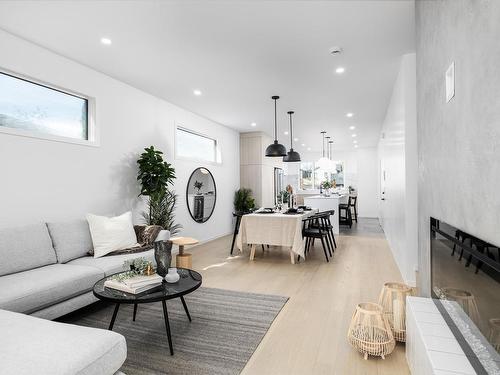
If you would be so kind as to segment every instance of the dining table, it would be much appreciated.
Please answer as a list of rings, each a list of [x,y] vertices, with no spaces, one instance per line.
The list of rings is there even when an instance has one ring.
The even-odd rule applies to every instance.
[[[316,208],[295,213],[278,212],[266,213],[261,213],[257,211],[253,213],[244,215],[241,219],[240,228],[237,237],[237,246],[241,253],[247,244],[251,245],[250,260],[254,260],[256,245],[268,245],[285,247],[289,249],[291,263],[295,265],[295,257],[298,256],[305,260],[304,245],[304,240],[302,236],[302,220],[318,212]]]

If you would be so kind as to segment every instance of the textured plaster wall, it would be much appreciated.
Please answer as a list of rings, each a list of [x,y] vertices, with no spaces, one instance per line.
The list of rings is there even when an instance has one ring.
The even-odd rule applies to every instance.
[[[500,0],[434,0],[416,2],[417,88],[417,119],[419,172],[418,176],[419,206],[419,285],[423,294],[428,295],[430,291],[430,266],[429,217],[436,217],[485,240],[500,246]],[[445,98],[445,72],[452,61],[455,61],[455,97],[447,104]]]

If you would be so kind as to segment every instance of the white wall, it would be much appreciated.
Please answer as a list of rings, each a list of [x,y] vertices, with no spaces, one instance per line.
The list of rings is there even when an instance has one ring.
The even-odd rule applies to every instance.
[[[402,56],[399,74],[395,83],[390,103],[388,107],[382,130],[382,135],[379,145],[380,185],[381,195],[384,199],[380,205],[380,220],[397,264],[403,277],[408,284],[415,285],[415,272],[418,263],[417,222],[417,150],[416,127],[416,106],[415,53]]]
[[[419,197],[419,287],[424,296],[431,293],[430,279],[430,217],[434,217],[496,246],[500,246],[500,155],[500,77],[499,70],[500,50],[499,46],[500,32],[500,1],[467,1],[446,0],[442,1],[416,1],[416,28],[418,93],[417,97],[419,173],[418,177]],[[445,72],[453,61],[455,65],[455,96],[447,103],[445,97]]]
[[[378,171],[377,148],[357,148],[359,149],[333,151],[333,160],[344,161],[345,173],[345,186],[351,185],[357,189],[358,197],[358,216],[363,217],[369,217],[373,218],[378,217]],[[283,163],[285,175],[285,184],[289,183],[298,185],[298,166]],[[305,162],[318,160],[321,156],[321,153],[309,152],[300,152],[302,161]]]
[[[232,232],[231,217],[233,193],[239,186],[239,136],[237,132],[196,115],[93,70],[0,30],[0,66],[68,89],[83,93],[96,99],[96,118],[100,133],[100,147],[92,147],[10,135],[0,133],[0,226],[4,227],[43,221],[57,221],[84,217],[89,212],[100,214],[118,214],[131,209],[137,210],[140,206],[138,197],[139,187],[136,181],[136,159],[144,147],[154,145],[165,152],[165,158],[175,166],[177,177],[174,188],[179,195],[176,220],[184,226],[183,234],[206,240]],[[174,127],[177,123],[201,133],[217,135],[222,152],[223,164],[218,166],[204,165],[213,173],[217,186],[217,204],[212,218],[204,224],[195,223],[188,214],[185,197],[186,185],[191,172],[201,163],[174,159]]]

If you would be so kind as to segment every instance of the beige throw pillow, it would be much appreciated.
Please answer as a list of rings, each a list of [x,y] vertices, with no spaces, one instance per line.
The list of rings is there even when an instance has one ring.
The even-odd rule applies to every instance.
[[[108,217],[89,214],[86,216],[89,226],[94,249],[94,258],[102,257],[103,256],[114,251],[139,246],[132,221],[132,213],[129,211],[122,215],[115,217]]]

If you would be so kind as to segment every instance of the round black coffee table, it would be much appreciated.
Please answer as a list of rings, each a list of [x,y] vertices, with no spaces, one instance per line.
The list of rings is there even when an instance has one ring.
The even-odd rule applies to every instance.
[[[181,268],[177,268],[180,278],[178,282],[174,283],[169,283],[163,282],[161,286],[155,288],[149,291],[136,295],[109,288],[104,286],[104,282],[119,273],[104,278],[98,281],[93,288],[93,294],[101,300],[115,303],[115,307],[108,330],[112,330],[119,308],[121,304],[134,304],[133,321],[135,321],[138,304],[157,302],[162,302],[163,311],[168,341],[171,355],[173,355],[173,348],[166,301],[175,298],[180,298],[189,321],[191,321],[191,317],[186,303],[183,296],[192,292],[200,287],[202,283],[202,276],[197,272],[189,269]]]

